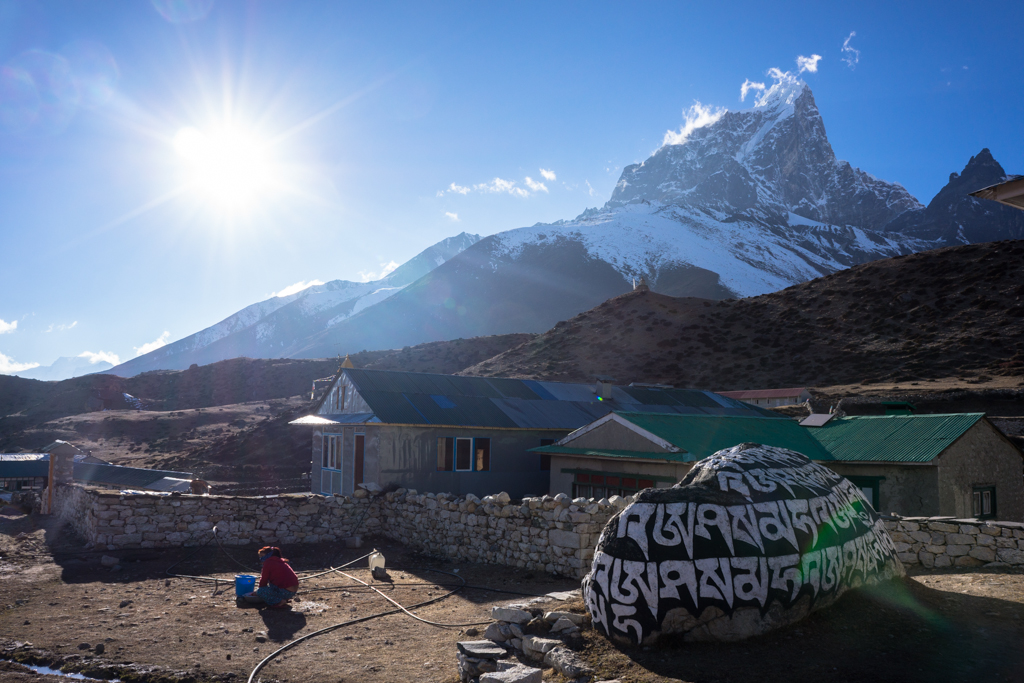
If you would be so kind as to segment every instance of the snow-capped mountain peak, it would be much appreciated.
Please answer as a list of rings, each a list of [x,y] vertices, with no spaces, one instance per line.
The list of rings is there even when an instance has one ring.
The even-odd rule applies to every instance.
[[[808,86],[805,82],[788,72],[783,72],[777,69],[773,69],[770,73],[774,80],[773,84],[762,93],[755,101],[754,109],[763,109],[774,112],[777,118],[784,118],[794,113],[794,106],[796,101]]]

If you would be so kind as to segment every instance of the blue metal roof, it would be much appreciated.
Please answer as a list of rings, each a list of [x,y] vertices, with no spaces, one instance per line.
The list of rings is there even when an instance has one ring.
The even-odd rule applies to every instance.
[[[787,419],[767,410],[704,391],[650,387],[612,387],[611,399],[599,400],[592,385],[498,378],[467,377],[420,373],[345,368],[341,371],[355,387],[381,423],[506,428],[571,430],[585,425],[615,410],[623,410],[687,415],[725,415]]]
[[[21,479],[24,478],[47,477],[49,473],[49,464],[48,460],[6,460],[0,461],[0,479],[11,478]]]

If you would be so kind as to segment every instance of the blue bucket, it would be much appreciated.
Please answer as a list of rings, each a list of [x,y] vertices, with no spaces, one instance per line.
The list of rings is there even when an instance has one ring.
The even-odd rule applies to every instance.
[[[256,583],[257,577],[252,575],[236,575],[235,580],[235,591],[237,597],[242,597],[248,593],[254,591]]]

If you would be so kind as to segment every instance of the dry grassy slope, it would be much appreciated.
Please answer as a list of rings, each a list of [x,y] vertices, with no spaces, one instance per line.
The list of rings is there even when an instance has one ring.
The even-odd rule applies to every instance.
[[[426,343],[401,349],[364,366],[356,363],[357,367],[379,370],[395,370],[411,372],[454,374],[462,370],[534,339],[538,335],[529,333],[497,335],[447,341]]]
[[[616,297],[557,326],[527,343],[461,372],[466,375],[519,377],[565,381],[590,381],[598,374],[611,375],[618,383],[657,382],[721,390],[789,386],[820,386],[977,375],[1024,375],[1024,241],[1015,240],[947,248],[868,263],[777,292],[747,299],[718,301],[673,297],[637,291]]]

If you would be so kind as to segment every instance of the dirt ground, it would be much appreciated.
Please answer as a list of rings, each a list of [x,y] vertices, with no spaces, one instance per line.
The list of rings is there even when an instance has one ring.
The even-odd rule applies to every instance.
[[[118,552],[119,569],[101,567],[99,552],[83,552],[80,540],[48,518],[28,516],[9,506],[0,511],[0,657],[53,666],[67,665],[95,676],[118,676],[125,681],[245,681],[257,662],[290,641],[323,628],[394,609],[384,598],[344,576],[331,574],[304,580],[300,598],[289,612],[237,607],[231,582],[236,573],[254,573],[254,548],[216,548]],[[776,634],[736,644],[667,643],[661,648],[618,648],[594,632],[585,630],[583,656],[603,679],[618,678],[624,683],[763,681],[1024,681],[1024,573],[960,572],[923,575],[880,589],[850,593],[836,605]],[[344,626],[297,645],[260,671],[262,681],[433,681],[456,682],[455,641],[478,638],[485,625],[438,628],[398,614]],[[578,587],[578,582],[506,568],[431,560],[390,543],[378,544],[389,563],[391,582],[373,582],[363,560],[347,573],[375,585],[405,606],[443,596],[464,580],[469,585],[452,596],[414,611],[425,619],[452,624],[486,622],[490,608],[533,595]],[[325,545],[284,548],[300,573],[343,563],[368,552]],[[0,661],[0,681],[47,681],[68,680],[42,676]],[[167,576],[169,566],[174,573],[223,578],[220,584]],[[559,680],[552,670],[545,671],[545,681]],[[581,600],[567,604],[580,610]]]

